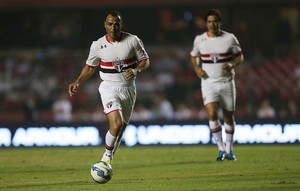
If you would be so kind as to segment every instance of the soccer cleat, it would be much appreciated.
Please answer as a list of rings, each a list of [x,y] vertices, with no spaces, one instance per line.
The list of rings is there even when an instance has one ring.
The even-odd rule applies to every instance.
[[[106,162],[111,165],[112,164],[113,156],[114,155],[109,155],[105,153],[104,153],[101,160],[102,161]]]
[[[223,151],[219,151],[218,156],[216,160],[219,161],[223,161],[225,158],[225,152]]]
[[[236,161],[236,159],[235,155],[233,151],[229,151],[231,152],[228,154],[227,153],[226,159],[234,161]]]

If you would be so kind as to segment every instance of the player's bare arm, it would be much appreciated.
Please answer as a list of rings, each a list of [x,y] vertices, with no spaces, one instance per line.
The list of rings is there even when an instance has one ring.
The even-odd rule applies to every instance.
[[[232,69],[236,66],[243,62],[244,60],[243,54],[241,53],[239,53],[235,58],[233,61],[229,62],[224,64],[223,69],[224,70],[228,72],[232,71],[230,70]]]
[[[129,80],[136,76],[138,73],[148,68],[150,64],[150,63],[149,59],[143,59],[145,60],[141,60],[137,66],[136,68],[131,68],[124,70],[124,73],[126,74],[124,74],[126,79]]]
[[[76,93],[77,89],[81,83],[85,81],[86,80],[91,77],[94,72],[96,68],[97,67],[92,67],[88,65],[85,65],[82,70],[79,76],[73,83],[69,84],[68,91],[70,97],[71,97]]]
[[[199,78],[208,78],[208,76],[206,72],[200,67],[199,66],[197,59],[197,57],[193,57],[192,55],[191,60],[191,62],[193,66],[194,70],[196,74]]]

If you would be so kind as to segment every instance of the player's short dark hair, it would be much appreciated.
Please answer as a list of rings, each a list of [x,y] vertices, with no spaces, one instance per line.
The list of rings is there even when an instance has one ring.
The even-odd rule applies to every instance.
[[[114,17],[120,17],[120,18],[122,21],[122,17],[121,13],[115,10],[111,10],[107,12],[106,17],[109,15],[110,15]]]
[[[207,21],[208,16],[216,16],[219,22],[220,20],[221,22],[221,14],[219,10],[217,9],[211,9],[207,11],[204,16],[204,20]]]

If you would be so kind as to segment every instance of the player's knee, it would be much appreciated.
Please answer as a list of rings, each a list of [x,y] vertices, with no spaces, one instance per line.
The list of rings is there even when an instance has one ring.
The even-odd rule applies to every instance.
[[[217,120],[218,118],[217,112],[211,111],[212,112],[208,112],[208,116],[209,120]]]
[[[118,120],[114,121],[114,122],[110,124],[110,131],[114,133],[115,134],[119,134],[123,126],[123,121],[121,120]]]

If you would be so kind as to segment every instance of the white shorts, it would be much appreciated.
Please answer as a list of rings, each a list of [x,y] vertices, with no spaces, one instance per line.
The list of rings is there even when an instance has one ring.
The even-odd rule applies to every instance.
[[[130,85],[126,84],[120,84],[117,82],[112,82],[102,81],[99,87],[99,92],[101,97],[102,103],[104,109],[104,113],[107,114],[111,112],[116,110],[120,110],[123,116],[124,122],[128,124],[130,120],[134,106],[136,99],[136,87],[134,84]]]
[[[236,106],[236,91],[235,84],[234,80],[215,82],[214,82],[208,79],[202,79],[202,80],[201,86],[204,105],[205,105],[212,102],[218,102],[222,108],[228,111],[234,111]]]

